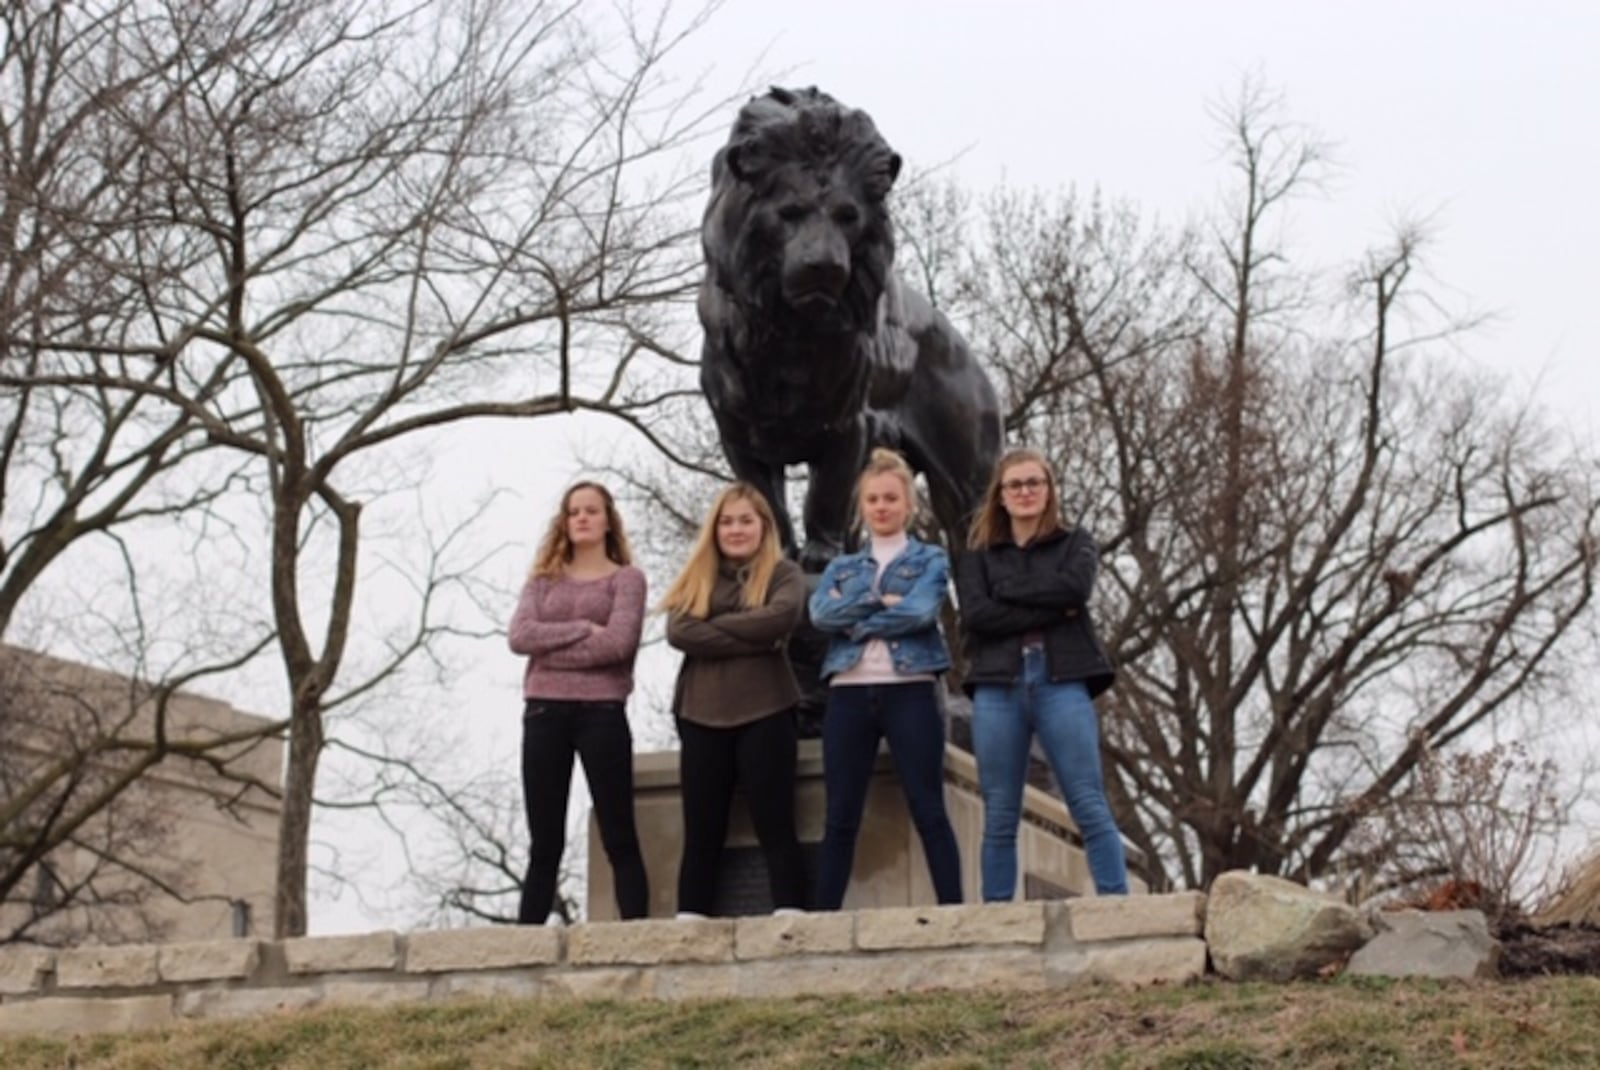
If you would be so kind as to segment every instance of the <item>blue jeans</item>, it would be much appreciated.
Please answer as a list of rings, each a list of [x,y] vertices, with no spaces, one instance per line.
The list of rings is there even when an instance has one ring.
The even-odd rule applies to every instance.
[[[886,739],[914,823],[922,843],[937,901],[942,904],[962,902],[959,850],[944,802],[944,729],[933,682],[831,686],[823,729],[823,767],[826,796],[825,836],[819,852],[815,907],[820,910],[839,910],[850,880],[858,835],[880,739]]]
[[[973,742],[985,812],[981,859],[982,893],[984,901],[1010,901],[1015,895],[1017,876],[1017,837],[1031,741],[1037,734],[1085,846],[1089,866],[1098,895],[1128,893],[1124,846],[1106,797],[1100,757],[1098,716],[1082,682],[1052,682],[1048,679],[1043,648],[1025,648],[1022,682],[1012,685],[978,684],[974,694]]]

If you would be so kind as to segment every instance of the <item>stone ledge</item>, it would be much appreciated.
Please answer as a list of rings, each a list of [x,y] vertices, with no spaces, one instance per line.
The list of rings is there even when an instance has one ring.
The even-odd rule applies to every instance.
[[[682,1000],[792,996],[798,993],[871,995],[936,990],[1030,991],[1096,983],[1135,985],[1183,983],[1205,975],[1208,946],[1196,932],[1202,895],[1181,895],[874,910],[682,922],[664,920],[596,923],[565,929],[506,927],[296,939],[277,943],[230,941],[139,948],[9,949],[0,954],[0,1032],[82,1032],[142,1029],[178,1020],[258,1017],[324,1005],[378,1006],[480,996],[509,998]]]
[[[397,935],[391,931],[349,936],[303,937],[284,940],[282,946],[289,973],[296,975],[390,970],[396,968],[399,960]]]
[[[859,912],[856,916],[856,947],[863,950],[881,950],[964,947],[982,945],[1042,945],[1045,934],[1045,902],[1024,902],[958,905],[935,907],[889,908]]]
[[[0,948],[0,996],[27,994],[42,991],[47,977],[55,970],[56,954],[51,950],[28,948]]]
[[[732,961],[733,955],[734,922],[730,919],[710,919],[697,921],[649,920],[592,923],[575,927],[568,932],[567,963],[574,966],[632,964],[647,965],[671,963],[711,963]]]
[[[59,988],[97,988],[142,987],[156,984],[159,980],[157,946],[67,948],[57,953],[56,980]]]
[[[409,973],[429,973],[494,969],[521,966],[559,964],[562,956],[561,932],[557,929],[531,926],[497,926],[457,930],[417,931],[406,937],[405,970]]]
[[[158,969],[161,980],[171,982],[210,980],[243,979],[253,975],[261,960],[261,948],[259,942],[247,940],[230,940],[167,945],[159,949]]]
[[[1080,943],[1139,937],[1200,936],[1203,931],[1206,896],[1199,892],[1183,892],[1174,894],[1134,897],[1120,896],[1077,899],[1064,904],[1070,918],[1071,937]]]

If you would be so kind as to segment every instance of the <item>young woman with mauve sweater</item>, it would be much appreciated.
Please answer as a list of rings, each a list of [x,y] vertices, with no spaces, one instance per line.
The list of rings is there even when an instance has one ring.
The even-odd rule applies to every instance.
[[[542,924],[550,916],[564,844],[573,755],[582,760],[605,850],[614,872],[618,912],[623,919],[642,918],[648,914],[649,891],[634,820],[632,741],[624,706],[631,689],[646,600],[646,577],[631,564],[631,552],[610,492],[596,482],[578,482],[566,492],[537,554],[507,633],[512,651],[525,656],[522,779],[532,849],[519,907],[520,924]]]

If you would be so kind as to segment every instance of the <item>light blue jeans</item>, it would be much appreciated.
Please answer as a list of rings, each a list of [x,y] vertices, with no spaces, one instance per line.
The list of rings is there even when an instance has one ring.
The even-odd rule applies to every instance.
[[[974,697],[973,741],[985,814],[980,866],[984,901],[1011,901],[1017,882],[1017,837],[1031,741],[1036,733],[1081,835],[1097,894],[1126,894],[1128,890],[1124,846],[1106,797],[1100,757],[1098,715],[1082,682],[1053,683],[1048,679],[1043,648],[1025,648],[1022,681],[1014,685],[977,684]]]

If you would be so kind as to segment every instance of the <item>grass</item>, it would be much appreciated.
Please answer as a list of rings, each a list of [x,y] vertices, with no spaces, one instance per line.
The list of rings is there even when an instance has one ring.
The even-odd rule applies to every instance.
[[[941,993],[910,996],[662,1003],[478,1000],[390,1009],[311,1011],[235,1023],[188,1023],[158,1032],[86,1039],[0,1037],[0,1068],[20,1070],[349,1070],[385,1067],[420,1070],[514,1067],[928,1067],[943,1070],[999,1066],[1185,1070],[1258,1070],[1262,1068],[1541,1067],[1600,1065],[1600,978],[1552,978],[1516,983],[1336,982],[1282,986],[1212,984],[1133,991],[1093,988],[1024,995]]]

